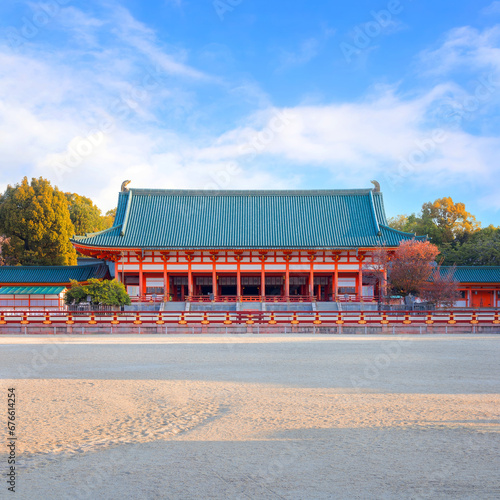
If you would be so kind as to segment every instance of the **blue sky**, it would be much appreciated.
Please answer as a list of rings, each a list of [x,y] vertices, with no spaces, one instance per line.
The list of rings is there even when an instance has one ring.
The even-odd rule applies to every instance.
[[[382,184],[388,216],[418,211],[423,203],[446,195],[462,202],[484,224],[500,225],[500,118],[500,1],[427,0],[339,1],[198,0],[106,1],[50,0],[31,2],[11,0],[0,5],[0,140],[1,165],[0,190],[24,177],[47,176],[58,188],[92,197],[104,211],[113,207],[122,180],[132,179],[131,187],[222,189],[264,189],[365,188],[373,178]]]

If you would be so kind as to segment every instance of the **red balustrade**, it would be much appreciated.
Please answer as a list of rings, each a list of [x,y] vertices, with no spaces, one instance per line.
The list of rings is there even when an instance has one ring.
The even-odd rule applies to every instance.
[[[11,325],[107,325],[117,327],[122,324],[127,325],[210,325],[281,325],[304,326],[320,325],[325,326],[345,325],[349,326],[362,325],[366,326],[387,325],[415,325],[425,326],[440,325],[450,327],[452,331],[454,325],[500,325],[500,312],[496,310],[485,311],[466,309],[427,311],[254,311],[189,311],[185,312],[169,311],[79,311],[57,310],[11,310],[0,310],[0,334],[3,327]]]

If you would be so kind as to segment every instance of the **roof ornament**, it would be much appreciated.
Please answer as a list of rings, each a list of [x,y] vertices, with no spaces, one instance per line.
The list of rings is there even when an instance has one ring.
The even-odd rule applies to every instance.
[[[373,190],[373,192],[380,192],[380,186],[379,182],[375,180],[371,180],[371,183],[375,186]]]
[[[131,183],[131,180],[126,180],[122,182],[121,187],[121,192],[127,192],[130,190],[126,187]]]

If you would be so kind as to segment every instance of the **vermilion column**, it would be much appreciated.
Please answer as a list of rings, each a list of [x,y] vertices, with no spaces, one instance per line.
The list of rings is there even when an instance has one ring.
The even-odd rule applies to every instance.
[[[144,285],[143,281],[144,277],[143,272],[143,265],[141,260],[139,263],[139,293],[140,299],[141,301],[144,295]]]
[[[286,264],[285,281],[285,296],[287,300],[289,300],[290,292],[290,284],[289,265],[290,255],[285,255]]]
[[[262,299],[265,299],[266,294],[265,287],[266,286],[265,281],[265,264],[263,259],[262,263],[261,272],[261,284],[260,288],[261,294]]]
[[[240,260],[240,256],[236,256],[237,258],[237,299],[240,300],[241,296],[241,279]]]
[[[358,275],[359,285],[359,297],[362,302],[363,300],[363,287],[362,283],[363,279],[362,264],[360,261],[360,266]]]
[[[189,297],[192,297],[193,295],[193,287],[194,289],[193,282],[193,278],[191,266],[191,261],[189,258],[188,265],[188,293]]]
[[[217,300],[217,293],[218,295],[217,286],[217,280],[216,271],[215,260],[213,264],[212,277],[212,281],[213,285],[212,289],[213,297],[214,300]]]
[[[165,261],[164,266],[164,273],[163,271],[164,279],[164,300],[169,302],[170,298],[170,293],[169,278],[167,272],[167,265]]]
[[[338,290],[338,262],[340,258],[340,255],[336,254],[335,257],[335,266],[333,279],[332,288],[333,295],[332,300],[337,300]]]
[[[309,294],[311,298],[314,296],[314,257],[315,256],[311,255],[309,256],[310,262],[310,267],[309,286]]]

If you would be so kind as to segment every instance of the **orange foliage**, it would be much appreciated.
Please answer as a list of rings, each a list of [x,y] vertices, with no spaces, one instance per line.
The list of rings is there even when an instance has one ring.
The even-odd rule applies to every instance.
[[[435,260],[439,252],[437,246],[427,241],[409,240],[402,242],[394,254],[389,266],[390,269],[388,286],[392,293],[396,295],[406,296],[410,294],[418,296],[425,286],[433,271],[435,264]]]

